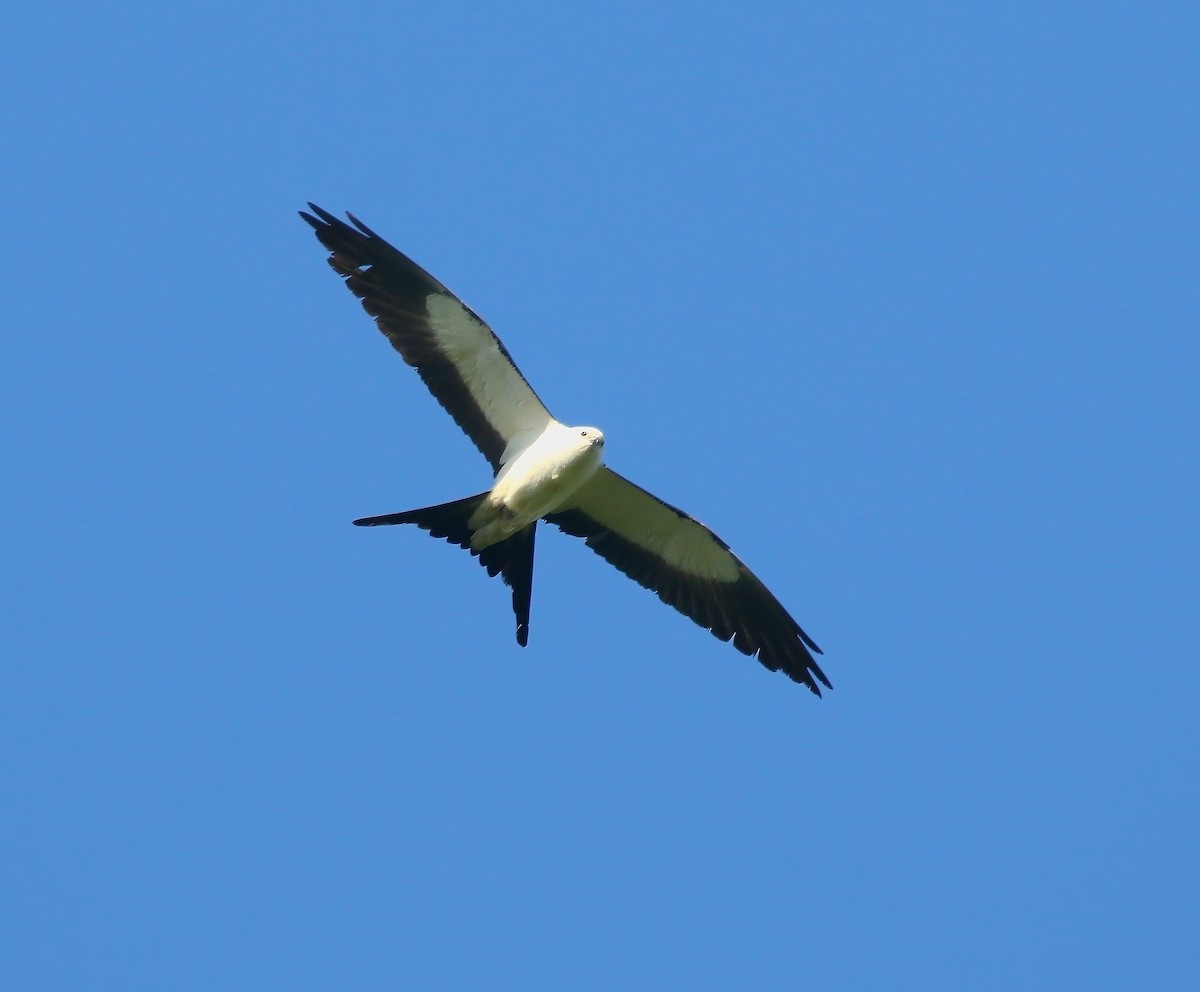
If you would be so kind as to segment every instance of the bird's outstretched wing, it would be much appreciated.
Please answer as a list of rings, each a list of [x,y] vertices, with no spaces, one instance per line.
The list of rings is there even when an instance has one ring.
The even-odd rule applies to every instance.
[[[587,545],[637,583],[657,593],[660,599],[747,655],[754,655],[768,670],[779,670],[820,696],[819,683],[832,687],[812,655],[821,651],[754,574],[707,527],[603,466],[578,492],[571,507],[546,516],[547,520],[568,533],[585,539]]]
[[[312,213],[300,212],[330,253],[329,261],[406,362],[414,367],[435,397],[498,471],[506,448],[515,437],[537,436],[554,419],[519,371],[503,344],[483,321],[439,281],[348,213],[353,227],[310,202]]]

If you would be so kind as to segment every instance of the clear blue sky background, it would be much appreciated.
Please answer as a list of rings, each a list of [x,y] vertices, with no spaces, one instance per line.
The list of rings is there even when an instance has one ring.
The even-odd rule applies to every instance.
[[[1193,3],[817,4],[234,4],[26,4],[5,14],[3,137],[3,601],[0,712],[0,986],[6,989],[1188,989],[1200,971],[1198,804],[1198,126],[1200,16]],[[530,647],[516,647],[507,592],[459,551],[411,530],[356,531],[350,519],[454,498],[485,488],[488,468],[339,284],[297,211],[307,200],[357,214],[436,274],[488,318],[558,417],[605,428],[611,465],[715,526],[822,645],[835,690],[820,701],[691,625],[557,530],[540,539]]]

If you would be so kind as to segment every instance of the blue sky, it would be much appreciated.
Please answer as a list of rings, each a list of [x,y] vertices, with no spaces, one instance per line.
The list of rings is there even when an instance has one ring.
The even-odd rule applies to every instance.
[[[841,989],[1186,988],[1197,974],[1198,540],[1197,59],[1200,22],[1192,4],[637,4],[233,4],[27,6],[8,13],[2,79],[5,482],[0,767],[1,985],[13,989]],[[488,319],[556,415],[605,429],[609,464],[715,527],[821,643],[834,690],[821,701],[682,620],[567,536],[546,527],[539,541],[529,648],[516,647],[507,592],[459,551],[409,529],[354,530],[351,518],[453,499],[485,488],[488,468],[335,279],[296,211],[308,200],[356,214],[436,274]]]

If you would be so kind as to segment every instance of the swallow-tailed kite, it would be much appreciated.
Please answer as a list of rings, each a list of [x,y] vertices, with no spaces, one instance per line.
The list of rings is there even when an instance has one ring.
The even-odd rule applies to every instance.
[[[349,214],[353,227],[311,203],[312,213],[300,212],[330,254],[328,260],[405,361],[413,366],[436,398],[489,461],[496,476],[489,491],[447,504],[355,520],[361,526],[410,523],[467,550],[511,588],[518,644],[527,644],[536,524],[543,519],[576,536],[622,572],[722,640],[820,694],[818,683],[831,686],[812,655],[821,651],[754,574],[705,526],[602,465],[603,432],[591,426],[570,427],[554,419],[487,324],[434,277]]]

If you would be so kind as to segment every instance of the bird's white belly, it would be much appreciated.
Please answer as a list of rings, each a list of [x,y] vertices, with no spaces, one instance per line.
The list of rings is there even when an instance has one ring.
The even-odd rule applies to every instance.
[[[569,504],[571,497],[599,468],[602,461],[601,444],[582,443],[576,431],[557,425],[544,433],[501,470],[488,497],[472,517],[471,525],[478,529],[471,545],[477,549],[503,539],[543,516]]]
[[[563,506],[597,469],[601,462],[599,449],[595,447],[580,448],[572,442],[571,447],[546,450],[533,446],[516,459],[498,479],[491,493],[490,501],[528,522]]]

